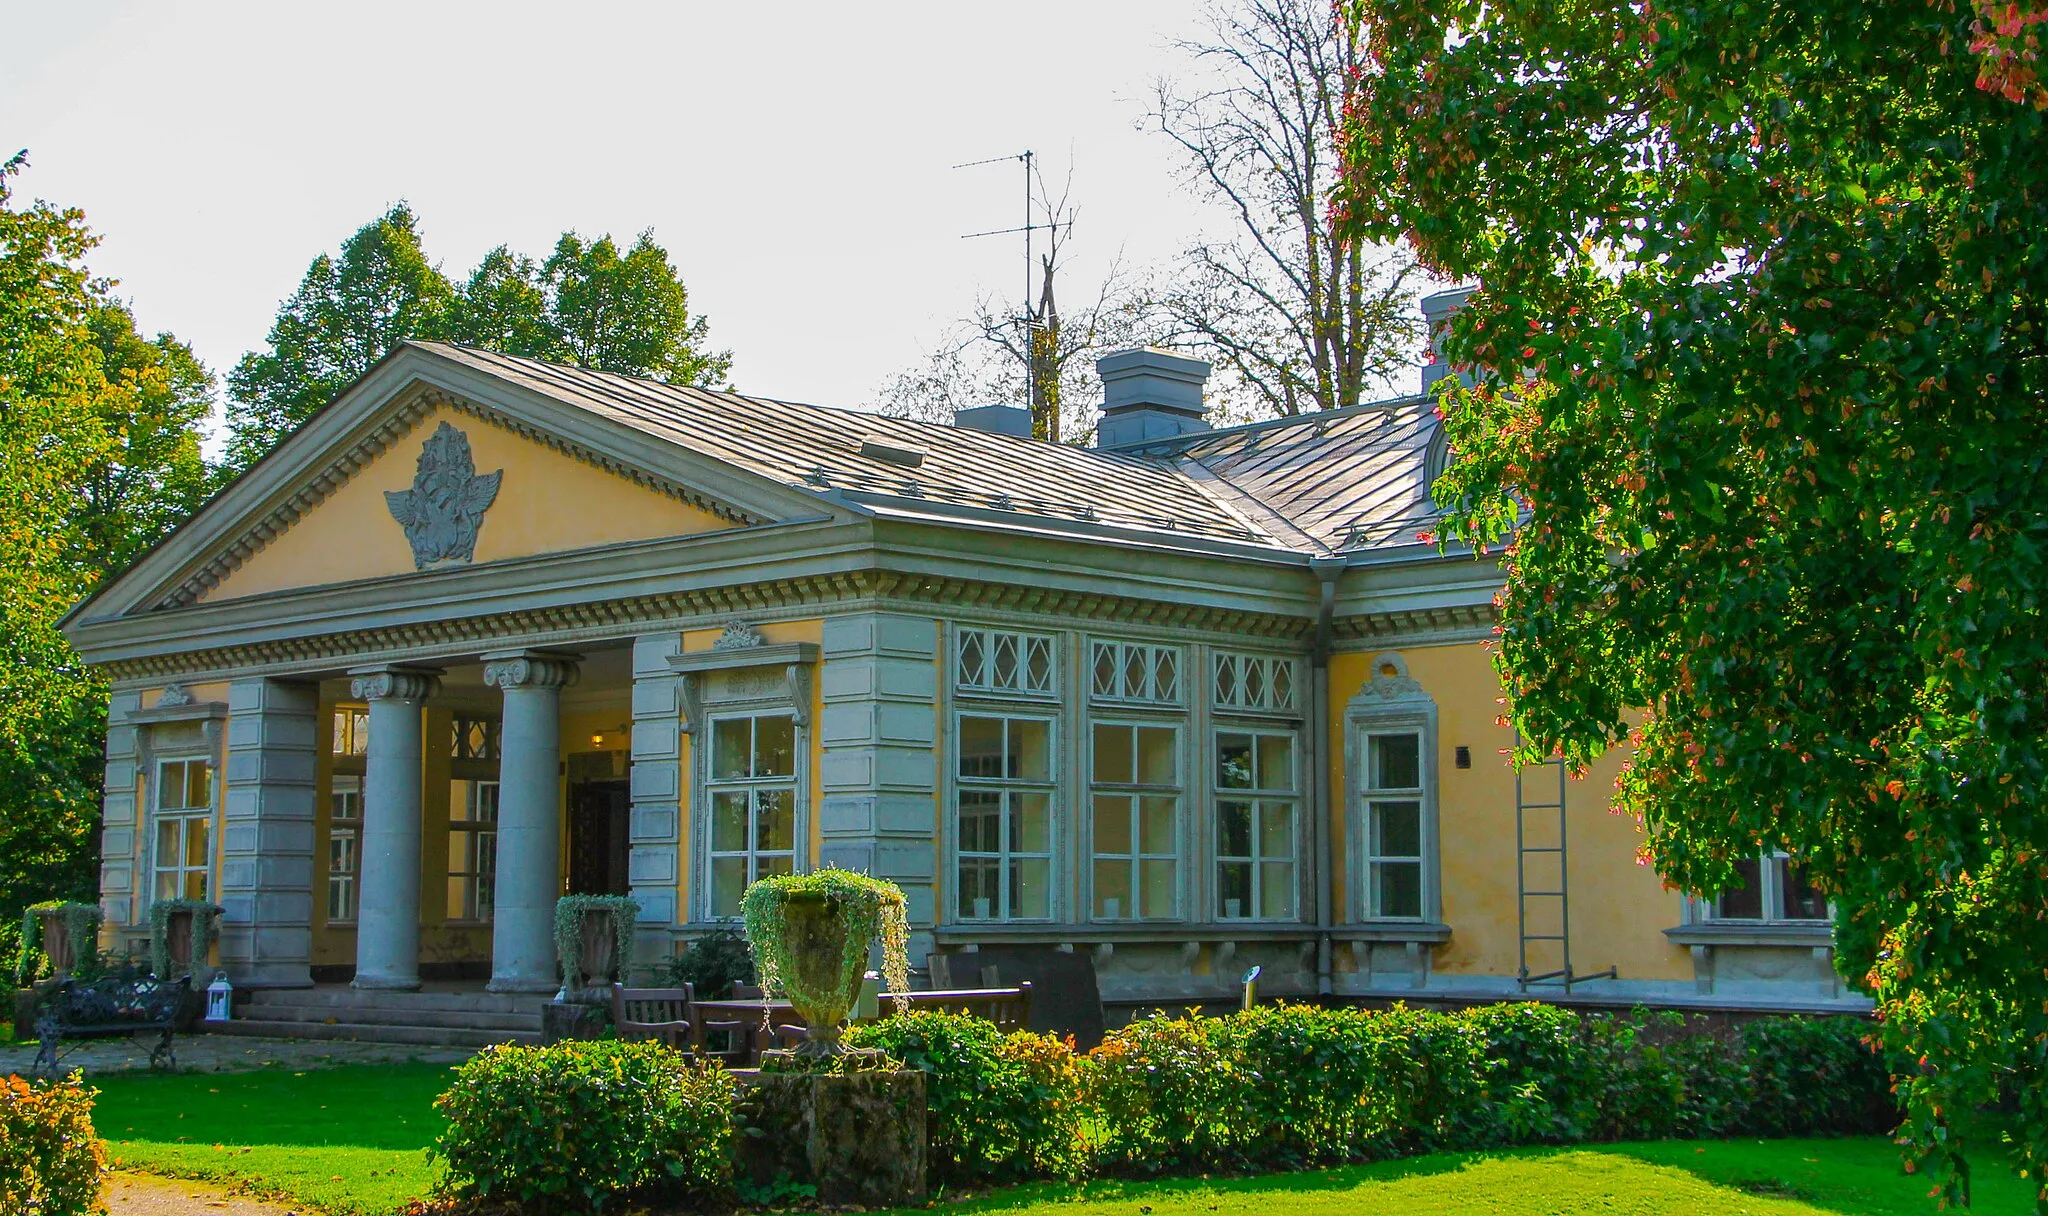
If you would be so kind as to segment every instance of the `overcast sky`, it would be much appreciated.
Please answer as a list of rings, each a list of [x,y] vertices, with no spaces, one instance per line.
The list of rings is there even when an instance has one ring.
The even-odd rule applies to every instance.
[[[1163,260],[1213,217],[1182,188],[1164,138],[1140,130],[1152,80],[1185,66],[1171,39],[1199,32],[1191,0],[1040,0],[1014,7],[972,3],[434,3],[182,3],[175,0],[0,0],[0,157],[26,146],[33,162],[20,191],[83,209],[104,240],[91,264],[118,279],[145,329],[176,332],[220,374],[262,341],[276,309],[315,257],[402,198],[420,213],[428,253],[457,277],[499,242],[541,257],[563,229],[628,238],[647,227],[669,251],[718,345],[735,351],[734,382],[749,393],[860,406],[891,373],[909,367],[982,292],[1021,293],[1022,258],[1016,237],[961,241],[960,234],[1016,225],[1023,200],[1016,165],[953,170],[956,163],[1036,149],[1060,178],[1071,161],[1078,216],[1072,291],[1121,251],[1127,263]]]

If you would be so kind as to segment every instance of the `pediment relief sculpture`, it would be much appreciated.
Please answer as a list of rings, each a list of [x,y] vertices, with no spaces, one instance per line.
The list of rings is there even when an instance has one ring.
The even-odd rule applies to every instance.
[[[496,499],[504,470],[477,475],[468,436],[451,424],[444,421],[423,445],[411,490],[385,492],[390,514],[404,529],[417,569],[423,570],[446,564],[465,564],[473,560],[478,531],[484,514]]]

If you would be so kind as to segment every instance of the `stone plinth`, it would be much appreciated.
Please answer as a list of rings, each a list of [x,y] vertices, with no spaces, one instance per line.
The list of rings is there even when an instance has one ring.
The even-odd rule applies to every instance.
[[[610,1012],[607,1007],[590,1004],[559,1001],[552,1001],[542,1006],[542,1044],[551,1044],[567,1040],[594,1040],[602,1037],[611,1024]]]
[[[882,1207],[921,1205],[927,1200],[925,1074],[911,1070],[837,1075],[763,1073],[743,1087],[736,1106],[741,1126],[736,1142],[736,1174],[765,1187],[780,1178],[816,1187],[819,1204]]]

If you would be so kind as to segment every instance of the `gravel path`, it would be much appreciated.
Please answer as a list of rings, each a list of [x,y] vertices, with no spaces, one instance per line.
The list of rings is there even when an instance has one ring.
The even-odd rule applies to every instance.
[[[276,1039],[199,1034],[179,1037],[174,1043],[178,1072],[233,1072],[282,1067],[298,1070],[349,1065],[409,1062],[458,1063],[475,1054],[475,1048],[444,1048],[362,1042]],[[149,1047],[156,1036],[148,1035],[131,1039],[112,1038],[86,1042],[64,1056],[59,1068],[64,1074],[81,1068],[90,1076],[148,1069]],[[35,1043],[0,1046],[0,1077],[12,1073],[29,1076],[37,1051]]]
[[[315,1216],[311,1211],[233,1194],[207,1183],[170,1179],[116,1170],[109,1177],[105,1194],[112,1216]]]

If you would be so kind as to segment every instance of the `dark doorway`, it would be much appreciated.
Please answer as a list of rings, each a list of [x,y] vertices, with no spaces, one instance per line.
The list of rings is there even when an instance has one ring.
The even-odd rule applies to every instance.
[[[625,764],[607,762],[624,757],[616,752],[571,756],[568,792],[569,827],[568,872],[570,894],[623,895],[629,894],[630,809],[629,782],[616,774]]]

